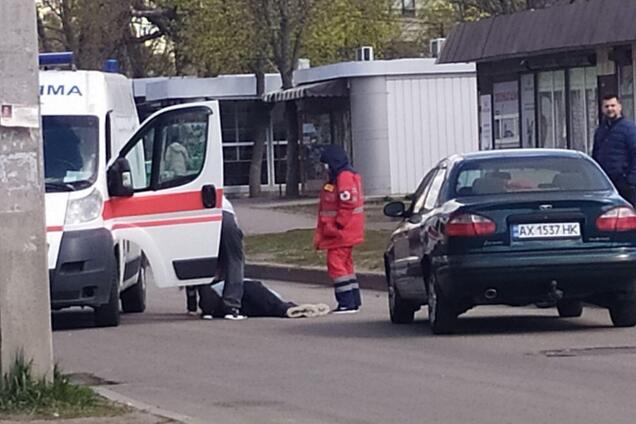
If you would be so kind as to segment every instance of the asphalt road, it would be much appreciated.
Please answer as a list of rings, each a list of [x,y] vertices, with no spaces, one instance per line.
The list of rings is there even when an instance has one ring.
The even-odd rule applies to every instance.
[[[149,309],[145,314],[125,316],[119,328],[101,329],[91,328],[91,315],[81,311],[54,314],[54,343],[56,359],[66,373],[89,373],[115,384],[107,387],[120,395],[190,417],[190,423],[277,423],[391,423],[533,423],[633,423],[636,412],[636,329],[614,329],[606,310],[587,308],[580,319],[559,319],[552,309],[483,307],[475,309],[460,319],[460,333],[450,336],[431,336],[424,311],[413,325],[397,326],[388,323],[385,293],[365,292],[364,309],[360,314],[296,320],[252,318],[242,322],[198,320],[183,314],[185,293],[172,289],[150,290]],[[331,290],[324,287],[267,282],[272,287],[291,300],[331,302]]]

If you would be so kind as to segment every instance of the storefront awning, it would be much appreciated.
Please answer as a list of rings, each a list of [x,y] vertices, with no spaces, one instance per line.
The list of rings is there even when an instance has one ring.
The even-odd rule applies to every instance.
[[[278,102],[306,98],[329,97],[344,97],[348,96],[347,79],[338,79],[329,81],[306,84],[289,89],[276,91],[265,94],[262,98],[265,103]]]

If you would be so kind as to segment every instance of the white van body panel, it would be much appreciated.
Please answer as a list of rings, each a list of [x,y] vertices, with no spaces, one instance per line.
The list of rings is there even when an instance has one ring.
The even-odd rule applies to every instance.
[[[49,119],[59,119],[79,117],[93,117],[97,123],[97,144],[95,157],[90,159],[82,157],[83,161],[94,160],[94,179],[88,187],[80,186],[71,191],[51,190],[47,181],[47,191],[45,195],[49,270],[52,289],[52,304],[55,308],[78,305],[96,306],[103,300],[98,288],[94,299],[89,296],[74,298],[68,293],[75,293],[92,279],[112,278],[113,272],[102,268],[117,265],[119,273],[119,293],[136,283],[137,275],[125,277],[127,263],[138,267],[142,251],[134,244],[125,249],[110,234],[110,242],[102,231],[109,231],[101,215],[88,222],[67,223],[67,211],[72,201],[97,193],[105,204],[108,200],[106,173],[107,158],[120,149],[139,126],[138,118],[130,80],[123,75],[93,71],[68,71],[48,70],[40,72],[40,101],[44,137]],[[102,230],[101,240],[111,244],[110,257],[118,256],[103,266],[87,272],[84,279],[81,274],[86,269],[80,262],[90,263],[92,258],[78,258],[78,250],[93,247],[90,243],[83,247],[79,246],[85,234],[89,235]],[[64,292],[59,299],[56,295],[59,291]],[[45,151],[45,170],[47,167],[47,156]],[[67,265],[72,269],[73,275],[66,269]],[[71,181],[73,176],[67,171]]]

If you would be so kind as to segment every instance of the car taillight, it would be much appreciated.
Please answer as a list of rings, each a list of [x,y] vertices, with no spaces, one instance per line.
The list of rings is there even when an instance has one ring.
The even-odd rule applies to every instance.
[[[495,233],[496,225],[494,221],[479,215],[469,214],[465,214],[454,217],[450,220],[446,226],[445,231],[448,236],[458,236],[465,237],[489,235]]]
[[[636,230],[636,212],[634,209],[627,207],[617,207],[605,213],[597,218],[596,223],[597,230],[606,231],[617,231],[615,232]]]

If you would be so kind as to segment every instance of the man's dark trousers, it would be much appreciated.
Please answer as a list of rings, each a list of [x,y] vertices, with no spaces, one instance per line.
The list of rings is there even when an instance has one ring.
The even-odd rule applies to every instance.
[[[234,214],[223,210],[223,215],[218,260],[224,276],[225,284],[223,292],[223,297],[224,307],[228,310],[235,308],[240,310],[243,293],[244,265],[243,238],[243,233],[237,224]]]

